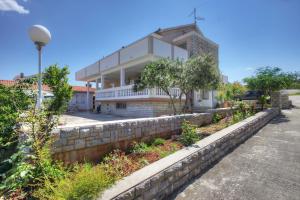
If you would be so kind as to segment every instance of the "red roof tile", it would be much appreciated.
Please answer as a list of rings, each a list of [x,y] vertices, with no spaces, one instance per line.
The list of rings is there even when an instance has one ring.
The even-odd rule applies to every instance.
[[[83,86],[72,86],[72,90],[75,92],[87,92],[87,87]],[[12,86],[17,82],[14,80],[0,80],[0,84],[7,86]],[[43,85],[43,90],[46,91],[50,91],[50,89],[47,85]],[[90,93],[91,92],[95,92],[96,89],[94,88],[89,88]],[[33,89],[37,89],[37,85],[35,85],[34,84]]]
[[[76,92],[87,92],[87,87],[83,86],[72,86],[72,90]],[[94,88],[89,88],[90,93],[91,92],[95,92],[96,89]]]

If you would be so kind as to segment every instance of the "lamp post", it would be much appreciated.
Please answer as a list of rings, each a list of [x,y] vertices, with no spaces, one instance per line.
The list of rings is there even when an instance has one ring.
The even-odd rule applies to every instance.
[[[41,107],[42,99],[42,83],[41,56],[42,47],[46,45],[50,40],[51,39],[51,35],[49,31],[46,27],[39,25],[33,25],[29,30],[29,35],[31,39],[34,43],[35,44],[38,51],[38,91],[37,108],[39,108]]]

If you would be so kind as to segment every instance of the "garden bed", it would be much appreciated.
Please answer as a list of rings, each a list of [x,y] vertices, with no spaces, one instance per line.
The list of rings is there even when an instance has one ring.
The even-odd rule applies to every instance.
[[[33,192],[33,196],[39,199],[93,199],[97,197],[99,193],[109,187],[117,181],[127,176],[149,164],[154,162],[175,152],[182,149],[183,145],[179,142],[171,139],[165,140],[161,138],[157,138],[149,143],[139,142],[141,143],[134,142],[128,150],[128,151],[115,150],[104,157],[100,163],[96,164],[87,163],[83,164],[77,164],[69,166],[69,168],[61,169],[64,173],[64,178],[47,182],[46,182],[45,186]]]
[[[209,136],[210,135],[231,125],[232,123],[232,117],[230,116],[231,117],[226,117],[222,119],[218,122],[214,123],[204,126],[197,128],[197,132],[200,136],[205,137]]]
[[[43,168],[49,167],[49,169],[54,175],[55,179],[49,179],[45,178],[43,185],[38,186],[32,191],[28,191],[30,195],[38,199],[94,199],[102,192],[111,186],[117,181],[132,174],[136,171],[177,151],[196,142],[201,139],[242,120],[252,115],[252,113],[249,113],[237,111],[234,116],[228,115],[224,116],[216,113],[213,116],[212,123],[202,127],[197,127],[191,124],[187,121],[184,121],[181,126],[182,130],[182,134],[171,139],[156,138],[149,142],[132,142],[125,151],[119,150],[115,150],[104,156],[101,161],[95,164],[88,163],[82,164],[72,164],[66,167],[59,163],[48,167],[48,159],[46,157]],[[12,194],[14,195],[21,196],[20,194]]]
[[[218,114],[214,114],[213,119],[213,123],[202,127],[197,127],[192,125],[185,121],[182,126],[183,132],[181,136],[174,137],[171,139],[166,140],[161,138],[157,138],[147,143],[143,142],[133,142],[126,151],[115,150],[104,157],[100,163],[92,165],[88,164],[78,165],[75,170],[71,171],[66,177],[67,178],[55,182],[50,186],[47,186],[54,189],[53,190],[45,193],[45,187],[35,193],[41,196],[48,196],[47,199],[58,199],[56,198],[69,199],[78,196],[85,199],[93,199],[104,190],[109,187],[117,181],[148,165],[165,157],[201,139],[240,121],[252,114],[244,115],[238,112],[233,116],[222,116]],[[94,178],[94,173],[99,174]],[[67,188],[66,185],[70,185]]]

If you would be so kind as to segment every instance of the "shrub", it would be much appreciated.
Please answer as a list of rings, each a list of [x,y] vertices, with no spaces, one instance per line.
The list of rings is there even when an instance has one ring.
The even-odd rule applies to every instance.
[[[134,162],[125,155],[125,152],[121,152],[120,150],[114,150],[114,151],[105,157],[102,164],[110,176],[115,177],[118,179],[128,175],[136,170],[140,168],[139,164]]]
[[[139,142],[141,143],[134,142],[131,147],[130,152],[133,153],[144,153],[148,151],[149,150],[149,146],[145,143],[143,142]]]
[[[165,142],[165,140],[161,138],[157,138],[153,141],[152,145],[156,146],[163,145]]]
[[[244,114],[240,111],[236,111],[235,114],[234,114],[232,119],[233,123],[236,123],[244,119]]]
[[[199,135],[196,132],[196,128],[195,126],[190,124],[188,121],[184,121],[182,125],[182,133],[180,137],[180,141],[183,145],[188,146],[194,143],[200,139]]]
[[[47,199],[51,200],[62,199],[70,199],[74,200],[81,199],[93,199],[99,195],[99,192],[101,192],[105,189],[110,186],[115,182],[115,178],[107,174],[104,170],[103,166],[99,165],[93,167],[91,164],[87,164],[78,167],[78,169],[71,173],[69,177],[52,183],[48,181],[46,182],[44,187],[36,191],[34,194],[35,197],[41,199]]]
[[[222,118],[222,116],[220,114],[216,113],[214,113],[212,119],[213,124],[214,123],[218,123]]]

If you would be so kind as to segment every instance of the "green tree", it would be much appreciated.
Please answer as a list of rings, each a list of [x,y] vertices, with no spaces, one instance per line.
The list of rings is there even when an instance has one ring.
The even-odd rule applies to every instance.
[[[217,98],[220,102],[229,101],[229,102],[234,100],[235,98],[236,97],[242,95],[246,92],[246,87],[241,84],[241,83],[237,81],[233,83],[221,84],[219,85],[218,90]]]
[[[283,89],[289,88],[295,81],[295,74],[289,73],[284,73],[281,68],[275,67],[263,67],[257,69],[255,75],[251,77],[245,78],[244,81],[247,85],[248,88],[252,90],[258,90],[263,92],[263,94],[259,99],[263,109],[268,97],[270,96],[271,92],[276,91]]]
[[[51,90],[54,96],[54,98],[49,101],[47,107],[47,111],[51,114],[57,115],[61,114],[66,111],[69,102],[72,97],[72,88],[68,83],[68,74],[70,73],[67,66],[60,68],[56,65],[53,65],[48,67],[45,71],[43,79],[43,83],[48,86]]]
[[[189,98],[190,94],[195,90],[216,88],[219,82],[220,78],[219,72],[217,67],[212,57],[207,55],[208,56],[200,56],[191,58],[184,62],[180,60],[160,59],[147,64],[142,72],[139,80],[135,82],[134,88],[136,91],[141,90],[147,88],[152,88],[156,87],[160,89],[166,93],[169,97],[171,102],[174,114],[178,114],[175,103],[178,99],[180,107],[180,111],[186,112],[188,106],[190,108],[192,103]],[[176,87],[180,89],[180,93],[176,95],[172,93],[172,88]],[[186,96],[185,105],[186,106],[182,107],[182,98],[184,94]]]
[[[292,74],[282,72],[282,69],[281,69],[277,67],[264,67],[262,68],[258,68],[254,76],[245,78],[244,81],[247,85],[248,88],[252,90],[258,90],[262,91],[265,95],[269,95],[273,91],[277,91],[286,88],[290,87],[293,82],[295,80]]]
[[[29,98],[31,103],[18,112],[15,116],[17,122],[22,124],[21,130],[17,125],[12,127],[13,131],[16,132],[17,138],[21,133],[25,133],[21,138],[21,142],[18,142],[17,151],[12,155],[10,157],[11,162],[13,163],[12,168],[7,171],[4,176],[4,181],[1,181],[0,188],[0,194],[4,193],[8,194],[13,193],[20,195],[20,193],[30,196],[34,188],[43,186],[46,181],[52,181],[60,178],[64,176],[64,172],[62,169],[61,165],[51,159],[50,149],[51,141],[51,132],[56,127],[58,120],[58,116],[65,111],[69,101],[72,96],[71,86],[69,85],[67,76],[69,72],[67,67],[59,68],[56,64],[46,69],[44,76],[43,83],[48,85],[54,95],[53,99],[47,100],[43,102],[43,106],[39,109],[35,107],[34,97]],[[26,82],[30,82],[29,87],[19,92],[26,94],[34,94],[33,87],[36,82],[35,78]],[[25,100],[23,96],[20,100],[21,102]]]
[[[178,96],[173,94],[172,91],[172,87],[176,87],[178,80],[180,77],[180,72],[181,70],[179,66],[177,65],[178,63],[169,59],[167,59],[163,58],[152,62],[146,65],[142,73],[140,78],[135,82],[134,87],[134,91],[138,91],[142,90],[146,88],[154,88],[156,87],[162,90],[167,95],[168,95],[172,106],[174,115],[178,113],[177,112],[175,104],[176,99],[178,99]]]
[[[187,109],[191,110],[192,104],[192,98],[189,98],[194,90],[207,89],[216,89],[219,84],[220,80],[220,74],[217,66],[214,59],[211,55],[205,55],[203,56],[199,56],[193,57],[189,59],[183,64],[183,68],[180,72],[180,77],[178,80],[178,86],[186,97],[185,103],[184,110]]]

